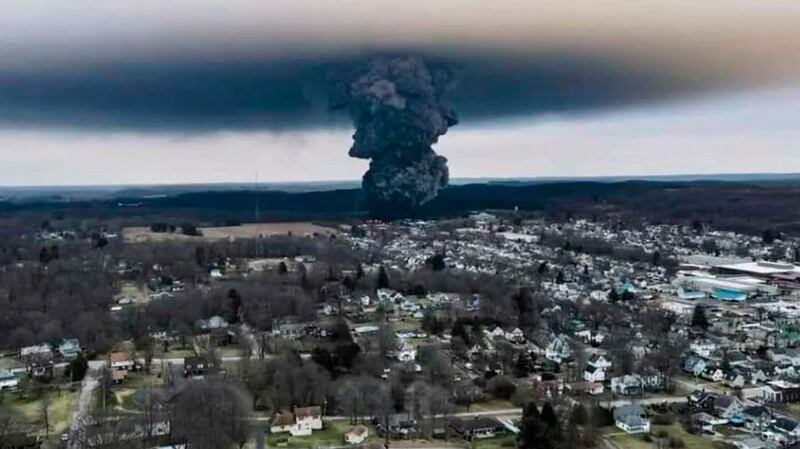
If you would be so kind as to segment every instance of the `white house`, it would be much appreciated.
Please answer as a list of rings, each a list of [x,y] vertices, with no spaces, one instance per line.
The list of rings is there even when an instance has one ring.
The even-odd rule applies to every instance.
[[[347,432],[346,432],[344,436],[346,443],[351,444],[361,444],[365,441],[368,436],[368,428],[365,426],[356,426]]]
[[[713,352],[717,350],[718,346],[717,344],[709,340],[694,340],[690,345],[690,350],[696,354],[702,357],[707,358],[711,356]]]
[[[490,330],[485,330],[486,335],[491,339],[502,338],[506,337],[505,336],[505,332],[498,326],[493,329],[494,330],[488,331]]]
[[[520,328],[516,328],[509,332],[505,332],[504,338],[510,342],[520,344],[525,343],[526,339],[525,340],[524,332]]]
[[[400,303],[405,299],[403,295],[396,291],[391,289],[378,289],[377,292],[378,301],[383,302]]]
[[[601,382],[605,381],[605,371],[598,367],[587,366],[583,377],[585,381],[590,382]]]
[[[613,411],[613,415],[616,427],[617,427],[629,434],[638,433],[648,433],[650,430],[650,421],[645,417],[641,406],[637,405],[628,405],[626,406],[618,407]]]
[[[216,315],[204,320],[199,320],[195,323],[195,327],[200,330],[207,331],[211,331],[211,330],[227,328],[229,324],[223,317]]]
[[[572,352],[566,337],[562,335],[554,338],[548,343],[545,349],[545,357],[553,362],[560,363],[571,356]]]
[[[318,430],[322,429],[323,425],[321,413],[321,407],[317,406],[296,408],[294,412],[279,412],[274,414],[271,421],[270,428],[270,433],[283,433],[287,432],[294,436],[307,436],[312,434],[314,430]]]
[[[601,354],[597,354],[590,357],[588,361],[588,365],[592,367],[597,368],[604,370],[611,368],[612,364],[611,360],[607,358]]]
[[[308,407],[304,407],[296,408],[294,413],[297,424],[302,427],[307,427],[312,430],[321,430],[323,426],[321,408],[320,406],[312,406]]]
[[[0,390],[15,389],[18,385],[18,381],[15,375],[9,371],[4,369],[0,369]]]
[[[417,349],[412,345],[405,341],[400,342],[396,351],[396,357],[398,361],[403,362],[410,362],[415,360],[417,355]]]
[[[48,355],[52,353],[51,347],[47,344],[43,344],[37,345],[32,346],[24,347],[20,349],[20,356],[23,358],[36,355]]]
[[[128,352],[121,351],[119,352],[115,352],[109,353],[108,358],[108,363],[111,369],[118,370],[133,370],[135,366],[135,362]]]

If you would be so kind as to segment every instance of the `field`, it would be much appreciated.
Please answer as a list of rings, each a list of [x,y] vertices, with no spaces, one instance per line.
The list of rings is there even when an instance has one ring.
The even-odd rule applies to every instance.
[[[489,449],[510,448],[512,449],[517,447],[516,435],[509,433],[492,438],[474,440],[471,447],[474,449]]]
[[[681,439],[685,445],[685,449],[706,449],[712,447],[712,440],[699,435],[690,434],[677,424],[663,426],[661,425],[652,426],[651,430],[651,434],[657,434],[662,431],[666,432],[671,436]],[[641,434],[629,435],[615,427],[607,429],[604,433],[610,442],[618,449],[653,449],[654,443],[644,441]]]
[[[322,226],[308,222],[278,222],[272,223],[243,224],[239,226],[211,227],[202,227],[198,228],[203,235],[199,237],[187,236],[178,231],[173,233],[155,233],[148,227],[125,227],[122,232],[124,240],[129,243],[154,242],[177,240],[185,240],[202,239],[210,241],[276,235],[286,235],[290,233],[296,236],[303,236],[316,234],[329,235],[339,233],[335,228]]]
[[[76,408],[77,392],[70,389],[56,388],[49,388],[37,395],[23,397],[15,394],[5,403],[23,415],[30,425],[34,428],[36,433],[44,434],[42,415],[42,410],[43,396],[47,396],[47,398],[50,402],[48,409],[51,436],[57,435],[67,430],[72,420],[72,417]]]

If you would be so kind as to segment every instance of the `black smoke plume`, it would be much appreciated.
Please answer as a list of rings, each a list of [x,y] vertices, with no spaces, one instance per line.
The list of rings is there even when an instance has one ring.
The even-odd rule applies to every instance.
[[[363,175],[362,184],[372,213],[378,216],[389,217],[405,215],[434,198],[440,189],[447,185],[449,176],[446,157],[436,154],[432,147],[447,130],[458,122],[457,117],[448,95],[455,83],[454,73],[442,65],[428,64],[420,57],[407,56],[373,58],[334,77],[331,100],[334,107],[347,109],[356,128],[353,144],[349,152],[350,156],[370,160],[369,170]]]

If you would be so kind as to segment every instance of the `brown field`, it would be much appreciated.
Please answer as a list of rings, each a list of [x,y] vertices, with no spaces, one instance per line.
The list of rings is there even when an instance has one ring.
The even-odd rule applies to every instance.
[[[151,231],[149,227],[132,227],[124,228],[122,232],[124,240],[129,243],[152,242],[175,240],[183,240],[202,239],[211,241],[218,240],[245,238],[274,235],[286,235],[291,232],[295,236],[311,235],[315,233],[322,235],[338,234],[338,229],[318,225],[308,222],[278,222],[274,223],[244,224],[239,226],[219,227],[198,227],[202,234],[201,238],[183,235],[179,230],[174,233],[156,233]]]

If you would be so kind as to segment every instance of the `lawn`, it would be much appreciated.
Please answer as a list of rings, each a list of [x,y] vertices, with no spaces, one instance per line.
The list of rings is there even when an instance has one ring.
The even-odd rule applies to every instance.
[[[16,357],[0,357],[0,369],[12,370],[15,369],[24,368],[25,364]]]
[[[657,425],[651,427],[651,433],[656,434],[662,431],[666,431],[671,436],[681,439],[684,443],[686,449],[706,449],[711,447],[712,441],[700,435],[696,435],[688,433],[677,423],[672,425]],[[652,449],[654,445],[650,442],[644,441],[641,434],[629,435],[617,428],[613,427],[604,429],[604,434],[620,449]]]
[[[481,439],[477,439],[472,442],[472,449],[494,449],[507,448],[511,449],[516,448],[517,444],[516,435],[510,432],[503,435],[497,436],[493,438]]]
[[[76,404],[78,393],[70,389],[54,388],[47,388],[39,395],[35,395],[31,394],[24,396],[15,395],[8,400],[7,404],[21,413],[31,425],[35,426],[38,432],[44,434],[44,430],[42,427],[42,406],[44,398],[47,398],[50,402],[48,410],[50,425],[50,434],[55,435],[59,434],[67,430],[72,420],[72,417],[76,409]]]
[[[196,354],[191,342],[187,342],[185,348],[178,344],[169,345],[167,352],[163,352],[163,344],[156,344],[155,359],[182,359],[188,357],[195,356]]]
[[[463,406],[458,406],[458,412],[472,412],[485,411],[496,410],[513,409],[518,407],[508,400],[500,399],[491,399],[483,402],[478,402],[471,404],[468,410]]]
[[[286,442],[285,446],[296,448],[309,448],[321,446],[340,446],[345,444],[344,439],[344,435],[352,426],[345,422],[339,421],[326,421],[322,430],[314,431],[312,435],[303,437],[292,437],[288,433],[274,434],[270,434],[268,438],[268,443],[270,447],[276,447],[282,442]],[[374,429],[370,427],[369,436],[365,443],[380,441]]]

